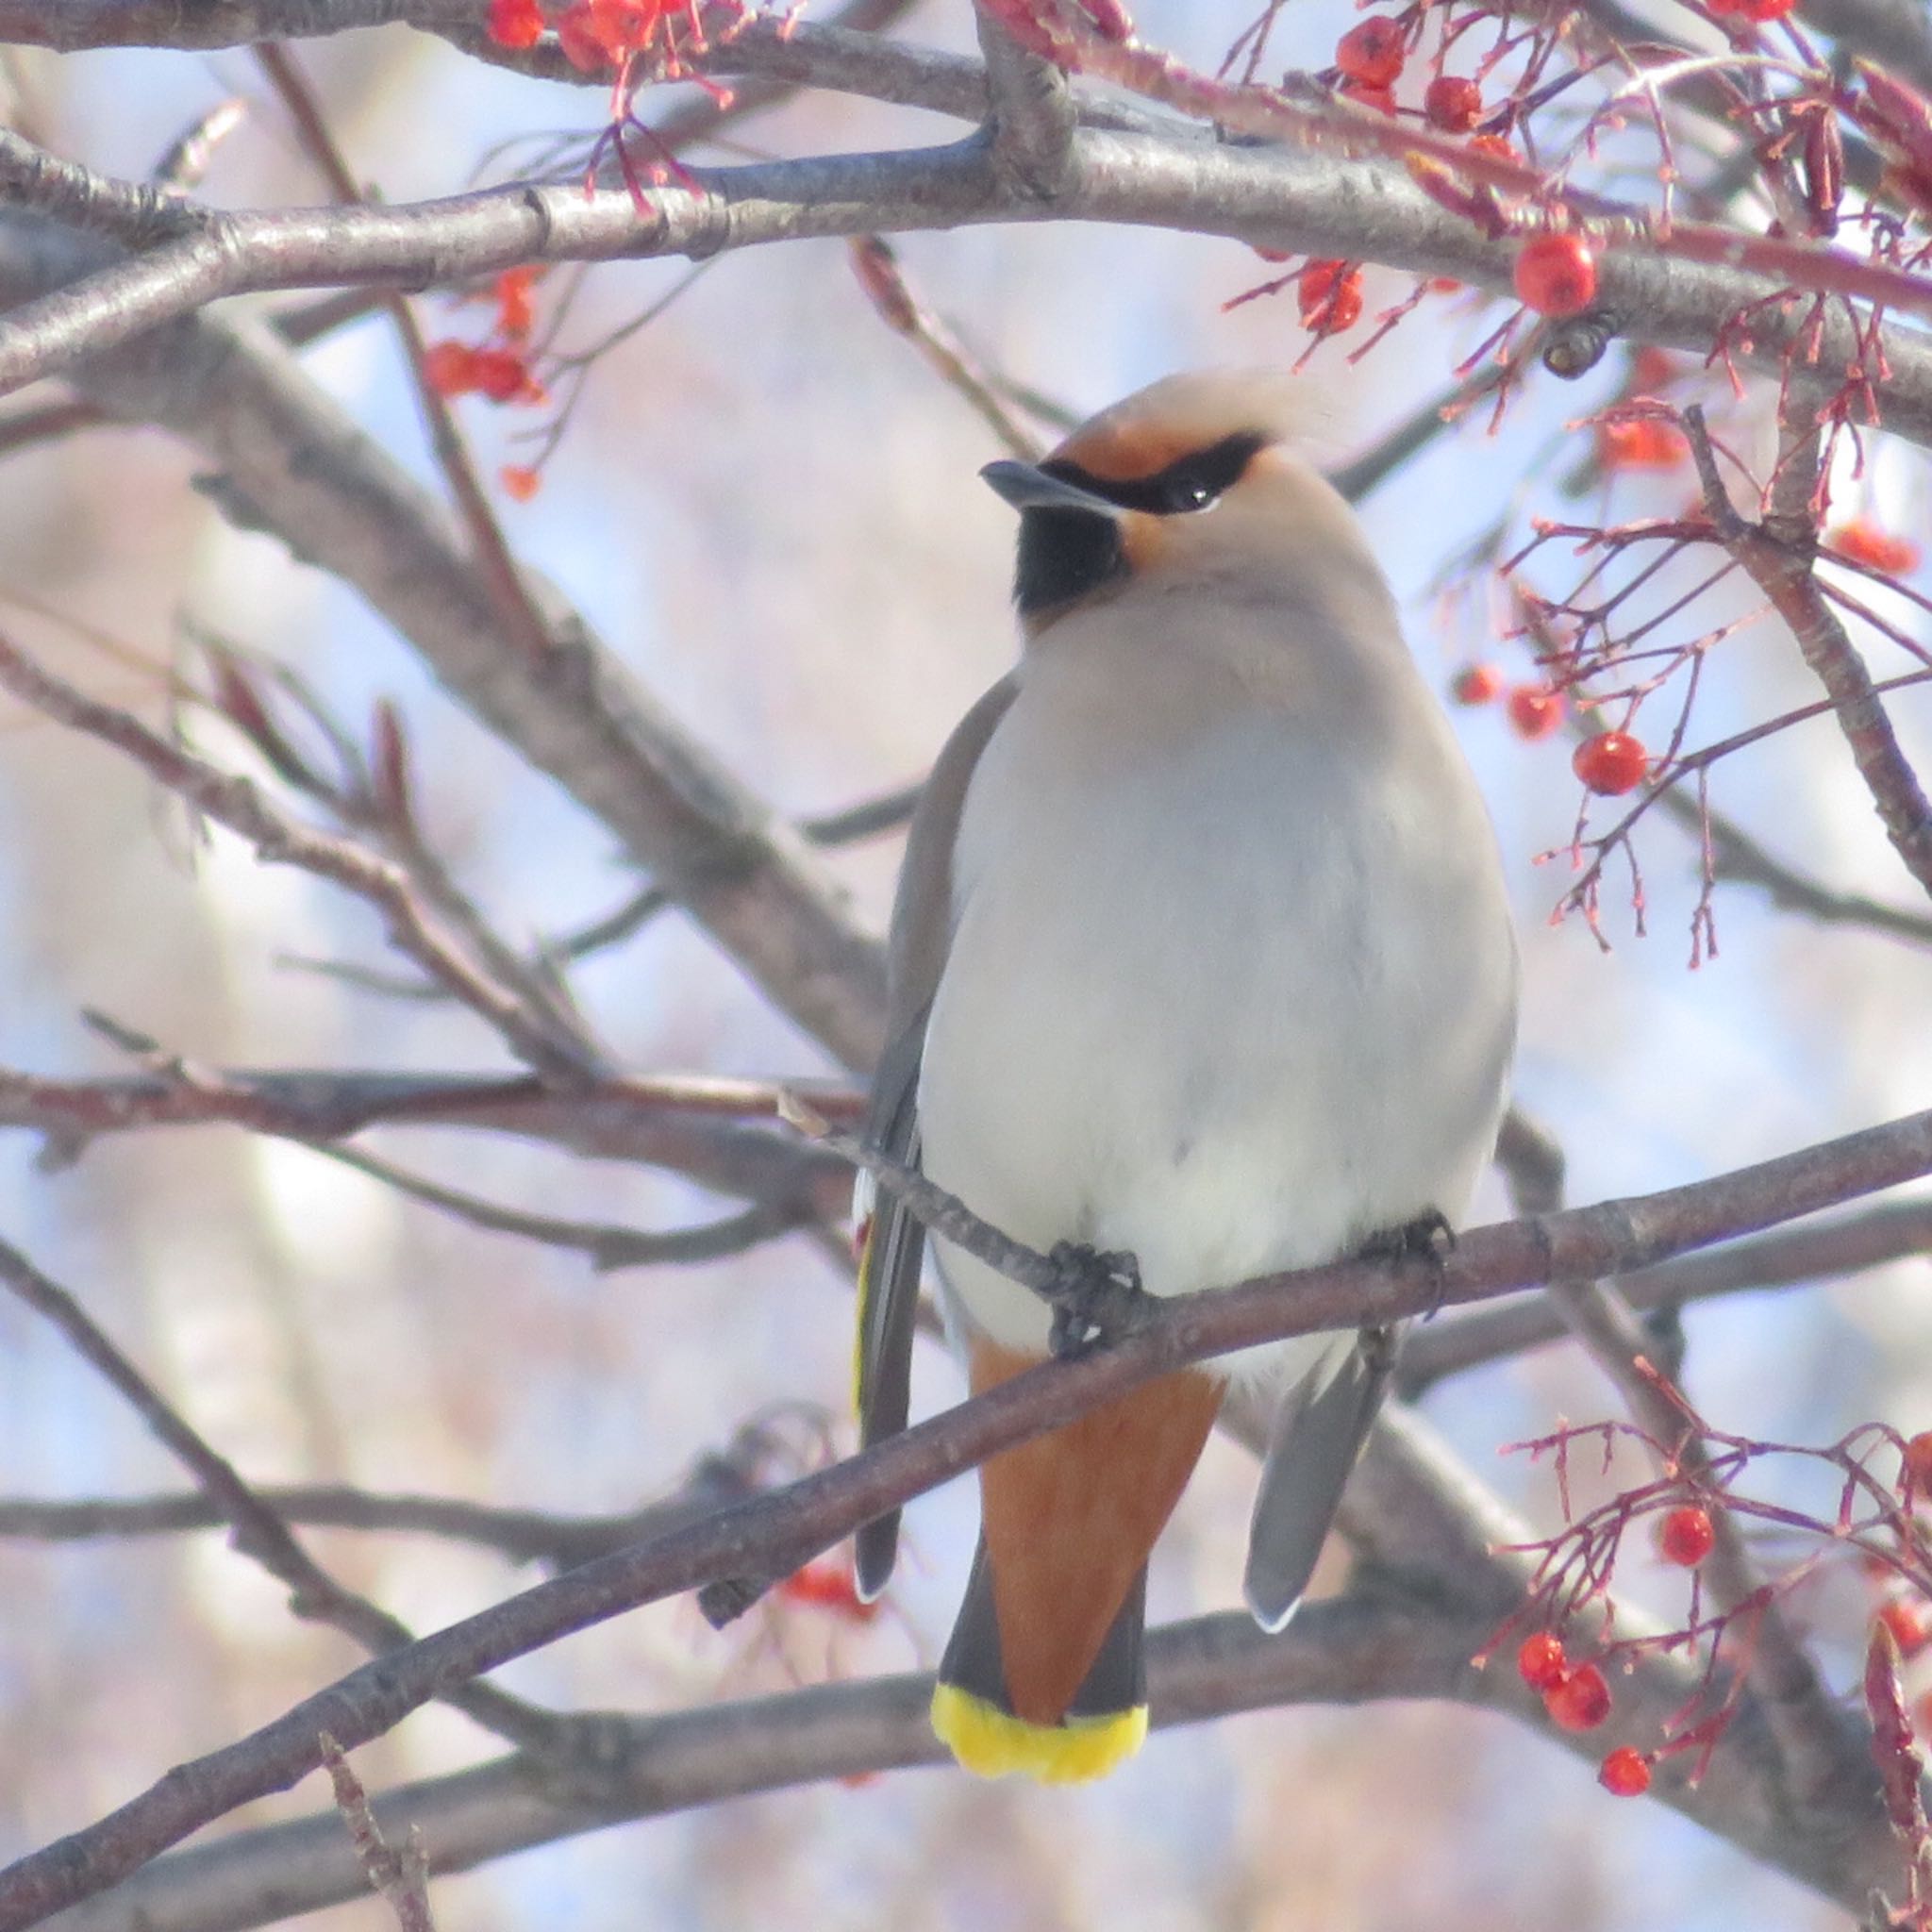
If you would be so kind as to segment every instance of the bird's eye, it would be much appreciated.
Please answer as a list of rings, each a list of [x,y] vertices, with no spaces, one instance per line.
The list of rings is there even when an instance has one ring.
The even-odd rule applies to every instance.
[[[1209,507],[1217,500],[1219,492],[1197,477],[1182,475],[1170,480],[1164,492],[1169,509],[1176,513],[1197,511]]]

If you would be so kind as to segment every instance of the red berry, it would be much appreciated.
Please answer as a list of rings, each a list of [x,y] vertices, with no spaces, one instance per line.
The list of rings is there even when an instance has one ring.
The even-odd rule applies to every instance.
[[[544,22],[537,0],[491,0],[486,27],[488,39],[507,48],[521,49],[533,45],[542,35]]]
[[[1605,470],[1667,470],[1678,467],[1689,458],[1689,445],[1683,435],[1672,424],[1657,419],[1602,422],[1596,428],[1597,460]]]
[[[1364,20],[1342,36],[1336,47],[1336,64],[1347,78],[1374,88],[1389,88],[1402,72],[1406,56],[1404,30],[1394,19],[1377,16]]]
[[[1430,124],[1445,131],[1465,132],[1474,126],[1482,110],[1481,89],[1475,81],[1460,76],[1439,75],[1428,83],[1424,95],[1424,111]]]
[[[1748,18],[1757,23],[1767,23],[1783,18],[1793,10],[1797,0],[1743,0],[1742,9]]]
[[[1362,307],[1361,274],[1359,268],[1336,258],[1311,259],[1297,281],[1302,325],[1316,335],[1330,335],[1346,330],[1359,319]]]
[[[1497,666],[1485,663],[1472,663],[1464,667],[1456,674],[1451,682],[1451,693],[1458,704],[1474,707],[1486,705],[1493,701],[1504,689],[1503,674]]]
[[[1631,358],[1626,384],[1627,391],[1633,394],[1654,395],[1671,383],[1680,373],[1679,364],[1668,352],[1653,344],[1644,344],[1638,347]]]
[[[452,397],[469,392],[478,386],[475,366],[476,352],[471,345],[447,339],[429,345],[424,355],[423,375],[429,387],[439,395]]]
[[[1590,791],[1605,796],[1624,795],[1641,784],[1649,769],[1650,756],[1641,741],[1627,732],[1611,731],[1595,734],[1578,746],[1573,758],[1573,772]]]
[[[1913,1657],[1932,1643],[1932,1627],[1928,1627],[1924,1612],[1918,1605],[1895,1598],[1881,1605],[1876,1617],[1890,1631],[1903,1657]]]
[[[535,316],[532,289],[541,271],[537,266],[525,264],[504,271],[496,278],[493,291],[497,312],[497,327],[507,337],[519,341],[527,338],[533,330]]]
[[[1513,278],[1516,294],[1526,306],[1552,316],[1565,317],[1585,312],[1596,298],[1597,279],[1594,255],[1586,240],[1575,233],[1552,233],[1536,235],[1526,242],[1516,258]]]
[[[533,468],[522,465],[508,465],[500,469],[498,481],[505,491],[514,501],[525,502],[533,498],[541,486],[540,473]]]
[[[1909,1481],[1917,1496],[1924,1499],[1932,1499],[1932,1431],[1917,1433],[1905,1443],[1902,1457],[1903,1474]]]
[[[1855,519],[1828,533],[1827,542],[1843,557],[1873,569],[1892,574],[1905,574],[1916,569],[1921,558],[1918,547],[1907,540],[1886,531],[1866,519]]]
[[[1561,1685],[1569,1675],[1567,1656],[1561,1640],[1549,1632],[1539,1632],[1525,1639],[1520,1647],[1517,1657],[1517,1668],[1524,1682],[1533,1688],[1547,1692]]]
[[[1609,1752],[1603,1760],[1599,1772],[1599,1781],[1607,1790],[1615,1795],[1624,1797],[1641,1795],[1648,1790],[1652,1776],[1650,1761],[1643,1754],[1629,1746],[1621,1746]]]
[[[1665,1518],[1659,1530],[1659,1548],[1666,1560],[1686,1568],[1696,1568],[1710,1552],[1714,1542],[1714,1529],[1707,1512],[1700,1507],[1687,1506],[1672,1510]]]
[[[472,385],[494,403],[539,400],[542,394],[521,354],[504,349],[478,349],[472,354]]]
[[[1611,1695],[1600,1669],[1593,1664],[1586,1664],[1568,1675],[1562,1682],[1544,1691],[1544,1703],[1547,1713],[1560,1728],[1578,1732],[1595,1728],[1606,1721],[1611,1707]]]
[[[1511,689],[1507,699],[1507,715],[1513,729],[1526,741],[1535,741],[1548,737],[1560,727],[1564,708],[1562,695],[1542,686],[1522,685]]]

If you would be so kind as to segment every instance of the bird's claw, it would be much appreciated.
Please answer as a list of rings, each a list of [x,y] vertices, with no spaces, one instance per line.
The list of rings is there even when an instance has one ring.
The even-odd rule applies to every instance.
[[[1368,1238],[1357,1251],[1357,1258],[1371,1261],[1420,1261],[1427,1266],[1436,1284],[1437,1297],[1424,1312],[1424,1321],[1440,1311],[1442,1272],[1457,1242],[1455,1231],[1441,1211],[1431,1208],[1405,1224],[1379,1231]]]
[[[1056,1359],[1073,1358],[1098,1345],[1119,1340],[1137,1324],[1145,1297],[1135,1255],[1124,1251],[1103,1252],[1086,1243],[1060,1241],[1047,1255],[1057,1274],[1048,1291],[1054,1310],[1049,1339],[1050,1352]]]

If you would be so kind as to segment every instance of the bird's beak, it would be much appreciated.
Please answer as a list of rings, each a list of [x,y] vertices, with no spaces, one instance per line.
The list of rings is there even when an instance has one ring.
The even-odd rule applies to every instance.
[[[1017,460],[1004,459],[988,464],[978,474],[1001,498],[1019,510],[1055,509],[1078,511],[1116,521],[1123,515],[1119,506],[1079,485],[1053,475],[1033,465]]]

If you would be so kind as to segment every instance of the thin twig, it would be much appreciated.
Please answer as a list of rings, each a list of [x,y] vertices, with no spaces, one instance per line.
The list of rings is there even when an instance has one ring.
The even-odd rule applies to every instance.
[[[587,1255],[599,1274],[645,1266],[693,1265],[733,1257],[797,1231],[809,1218],[796,1203],[760,1204],[694,1227],[651,1232],[611,1224],[590,1223],[541,1215],[493,1203],[411,1174],[388,1161],[357,1149],[323,1145],[316,1152],[475,1227]]]
[[[156,734],[125,712],[96,702],[34,662],[5,638],[0,638],[0,688],[56,720],[117,749],[199,812],[247,840],[265,862],[287,863],[331,880],[364,899],[382,913],[392,942],[491,1024],[512,1048],[534,1067],[566,1082],[579,1082],[595,1071],[576,1038],[564,1034],[491,977],[421,899],[406,869],[352,841],[299,824],[277,811],[250,780],[226,774]]]
[[[1701,408],[1692,405],[1683,417],[1708,513],[1718,536],[1785,619],[1807,662],[1826,691],[1838,722],[1889,838],[1913,877],[1932,895],[1932,806],[1898,741],[1864,660],[1820,589],[1812,571],[1816,553],[1815,523],[1807,507],[1785,517],[1785,528],[1749,522],[1736,511],[1720,477]],[[1815,425],[1794,441],[1788,436],[1774,488],[1798,491],[1807,506],[1818,457]]]

